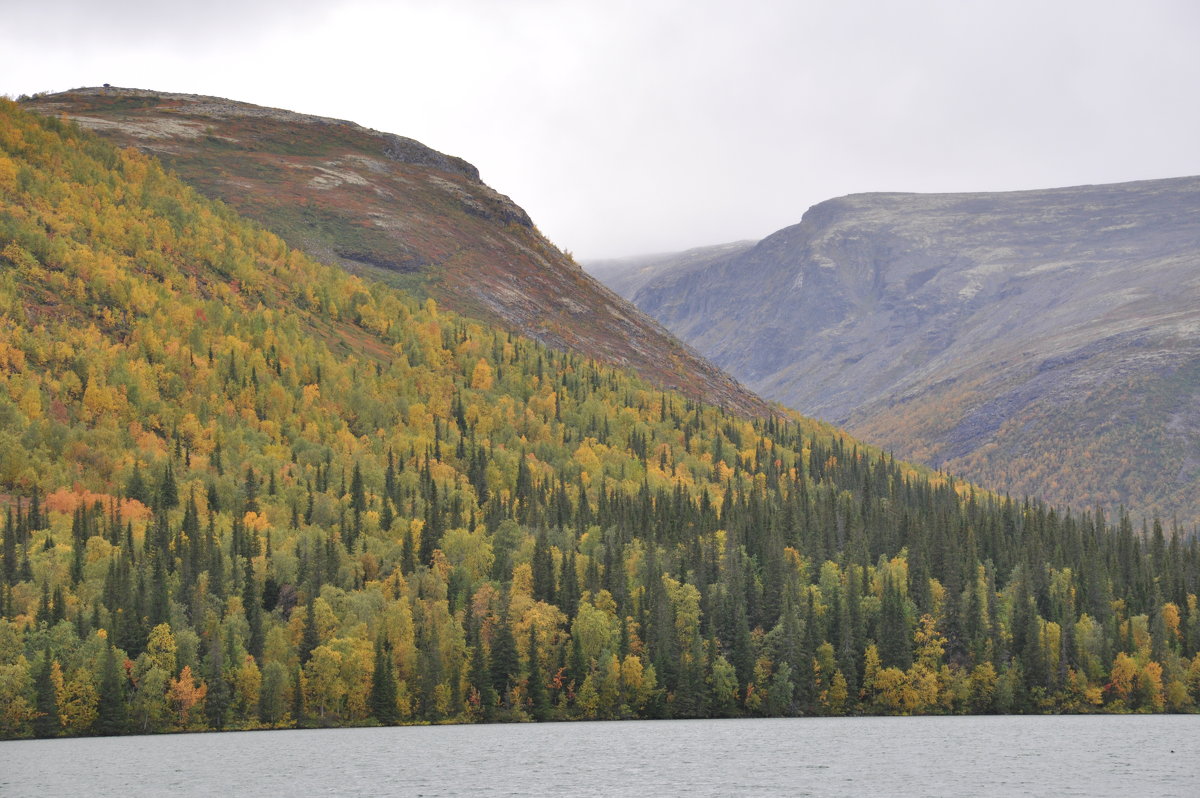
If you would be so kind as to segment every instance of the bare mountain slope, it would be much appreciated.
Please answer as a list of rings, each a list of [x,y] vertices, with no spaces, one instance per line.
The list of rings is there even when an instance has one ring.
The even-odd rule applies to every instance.
[[[480,181],[477,170],[464,160],[439,153],[411,139],[367,129],[353,123],[209,97],[108,87],[80,89],[32,99],[24,107],[45,114],[64,115],[115,141],[154,154],[205,195],[222,200],[323,261],[430,296],[456,310],[534,337],[551,346],[572,349],[607,363],[631,367],[656,384],[741,412],[760,415],[768,412],[767,405],[586,273],[542,236],[521,208]]]
[[[582,266],[591,274],[621,296],[631,299],[641,287],[669,272],[703,269],[717,262],[745,252],[755,245],[755,241],[740,241],[730,243],[694,248],[678,253],[667,253],[602,260],[584,260]]]
[[[1200,177],[1010,193],[941,195],[875,194],[837,198],[812,207],[799,224],[779,231],[749,250],[694,269],[663,269],[634,293],[635,303],[763,395],[835,423],[906,458],[915,458],[1013,492],[1045,496],[1050,501],[1113,508],[1123,503],[1137,512],[1200,522]]]

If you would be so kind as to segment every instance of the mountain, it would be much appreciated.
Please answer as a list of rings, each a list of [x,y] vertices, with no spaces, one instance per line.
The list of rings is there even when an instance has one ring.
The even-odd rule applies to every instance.
[[[668,253],[603,260],[584,260],[581,265],[591,274],[621,296],[630,299],[647,283],[658,278],[664,271],[697,270],[703,269],[716,262],[741,254],[753,247],[756,241],[740,241],[729,243],[696,248],[677,253]]]
[[[272,233],[180,182],[153,158],[0,101],[0,737],[504,720],[974,712],[1187,711],[1200,699],[1200,542],[1156,528],[1142,540],[1123,516],[1116,523],[1007,498],[886,456],[821,423],[776,415],[753,420],[655,388],[636,374],[481,323],[307,257]]]
[[[921,461],[1016,494],[1036,495],[1058,504],[1133,509],[1137,514],[1200,523],[1200,178],[1187,178],[1009,193],[855,195],[819,203],[798,224],[773,234],[752,248],[695,269],[662,266],[631,295],[636,304],[761,394],[837,424],[903,458]]]
[[[223,201],[317,259],[434,298],[444,306],[528,336],[556,348],[572,350],[609,364],[632,367],[655,384],[747,414],[768,414],[767,405],[591,277],[543,237],[520,207],[482,182],[475,166],[407,138],[367,129],[354,123],[209,97],[102,86],[36,97],[24,102],[29,110],[70,118],[123,146],[133,146],[162,159],[175,173],[209,197]]]

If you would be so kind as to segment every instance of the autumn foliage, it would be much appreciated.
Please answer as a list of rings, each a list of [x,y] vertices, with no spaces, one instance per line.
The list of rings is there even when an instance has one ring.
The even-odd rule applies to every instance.
[[[1180,531],[1002,498],[902,463],[807,420],[749,420],[655,389],[626,373],[495,330],[314,262],[221,206],[202,200],[141,154],[117,150],[53,119],[37,119],[0,102],[0,493],[0,737],[414,722],[747,715],[1190,710],[1200,695],[1200,552]]]

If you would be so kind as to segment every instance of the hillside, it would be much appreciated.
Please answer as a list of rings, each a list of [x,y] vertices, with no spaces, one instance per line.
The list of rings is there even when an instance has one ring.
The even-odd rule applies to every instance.
[[[437,299],[444,306],[530,337],[552,347],[571,350],[612,365],[629,366],[656,385],[748,414],[765,415],[767,406],[627,302],[599,284],[541,235],[523,209],[483,183],[473,165],[404,137],[367,129],[351,122],[250,105],[219,98],[110,87],[81,89],[27,100],[23,105],[40,113],[70,117],[122,146],[132,146],[159,157],[170,169],[207,196],[221,200],[320,261]]]
[[[926,195],[873,193],[830,200],[810,209],[799,224],[777,232],[749,250],[698,269],[662,268],[633,294],[635,303],[761,394],[838,425],[907,459],[924,462],[1016,494],[1038,495],[1055,504],[1130,509],[1138,516],[1175,516],[1192,528],[1200,518],[1200,177],[997,194]]]
[[[1191,710],[1200,696],[1200,544],[1156,525],[1142,538],[1129,523],[1006,499],[882,455],[826,426],[798,418],[749,420],[653,387],[639,377],[466,318],[314,260],[175,179],[154,160],[52,118],[38,118],[0,102],[0,737],[407,723],[757,715]]]

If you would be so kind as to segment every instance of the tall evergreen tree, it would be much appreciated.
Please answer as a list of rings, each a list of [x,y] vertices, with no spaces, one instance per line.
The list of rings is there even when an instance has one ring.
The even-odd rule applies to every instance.
[[[534,719],[539,721],[547,719],[550,709],[550,704],[543,673],[539,661],[539,651],[537,629],[536,625],[531,625],[530,629],[529,652],[527,674],[527,691],[530,707],[530,713]]]
[[[553,562],[545,530],[543,528],[535,536],[535,543],[532,561],[533,595],[536,600],[553,603],[555,596],[554,573]]]
[[[306,609],[305,621],[298,650],[299,657],[301,666],[307,664],[313,650],[321,644],[316,623],[314,598],[310,596]]]
[[[33,721],[34,736],[39,738],[56,737],[60,731],[59,711],[54,683],[51,678],[52,660],[50,648],[47,644],[42,652],[42,656],[33,675],[36,714]]]
[[[125,486],[125,494],[126,498],[137,501],[147,506],[151,505],[149,493],[140,465],[140,461],[135,459],[133,471]]]
[[[157,495],[157,505],[167,509],[174,509],[180,503],[177,484],[172,463],[168,460],[164,468]]]
[[[222,642],[219,632],[213,634],[208,650],[206,673],[207,691],[205,705],[205,713],[209,726],[215,730],[223,730],[227,721],[231,700],[229,685],[225,677],[225,660]]]
[[[263,658],[264,636],[262,599],[254,573],[251,560],[247,559],[244,572],[242,599],[249,630],[246,642],[247,651],[254,657],[257,662],[261,663]]]
[[[519,657],[514,637],[508,619],[506,606],[504,614],[499,621],[494,636],[490,658],[491,684],[505,707],[509,706],[512,689],[516,683],[520,669]]]
[[[391,647],[381,636],[375,643],[375,660],[370,693],[368,704],[372,715],[378,722],[386,726],[396,724],[400,719],[397,702],[398,698],[397,685],[390,655]]]
[[[912,636],[911,627],[904,605],[904,598],[900,588],[890,574],[884,580],[880,614],[880,628],[879,653],[885,667],[895,667],[905,670],[912,665]]]
[[[123,734],[127,728],[127,711],[125,691],[126,680],[118,660],[116,650],[110,639],[104,655],[98,692],[97,718],[94,727],[97,734],[104,736]]]

